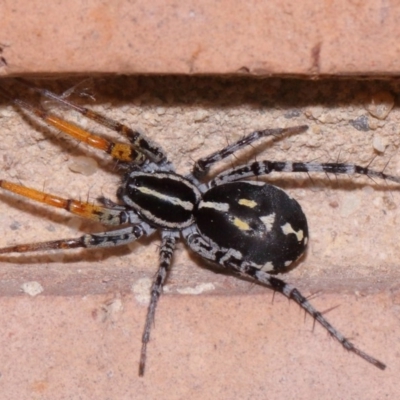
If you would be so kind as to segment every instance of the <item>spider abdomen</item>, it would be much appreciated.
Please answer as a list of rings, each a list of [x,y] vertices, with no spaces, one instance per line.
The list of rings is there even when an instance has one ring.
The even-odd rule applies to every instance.
[[[136,171],[129,174],[126,178],[118,193],[119,198],[126,204],[131,207],[141,215],[143,219],[154,226],[170,229],[181,229],[188,226],[194,222],[193,211],[199,201],[201,196],[199,190],[188,180],[183,177],[171,172],[159,172],[155,173],[139,172]]]
[[[308,228],[306,218],[298,202],[289,196],[282,190],[274,186],[262,182],[240,181],[213,187],[204,194],[195,213],[197,226],[203,237],[210,239],[221,248],[233,249],[239,252],[243,261],[247,261],[266,271],[277,271],[289,265],[300,257],[305,250],[308,238]]]

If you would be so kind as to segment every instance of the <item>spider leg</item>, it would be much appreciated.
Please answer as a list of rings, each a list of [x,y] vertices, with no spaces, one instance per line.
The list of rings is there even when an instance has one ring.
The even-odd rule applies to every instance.
[[[0,180],[0,188],[5,190],[48,205],[66,210],[75,215],[88,219],[100,222],[105,225],[109,225],[113,226],[117,225],[121,225],[125,223],[138,223],[139,221],[138,217],[130,210],[126,210],[122,207],[106,207],[72,199],[67,199],[30,188],[4,180]]]
[[[135,241],[141,237],[146,236],[156,231],[145,223],[111,231],[84,235],[78,238],[66,239],[36,243],[24,244],[0,248],[0,254],[17,253],[54,250],[61,250],[79,248],[99,248],[121,246]]]
[[[272,276],[266,272],[250,266],[237,268],[239,267],[232,265],[231,266],[240,271],[243,275],[251,277],[260,282],[267,284],[277,291],[278,291],[288,298],[294,301],[324,327],[329,333],[335,339],[346,349],[354,353],[383,371],[386,367],[386,365],[359,349],[330,324],[321,313],[314,308],[311,304],[296,288],[280,279]]]
[[[143,376],[145,369],[147,345],[150,339],[151,328],[154,321],[155,311],[168,272],[175,247],[177,236],[176,236],[170,232],[163,232],[163,235],[160,250],[160,259],[159,268],[154,278],[151,290],[151,299],[148,308],[145,326],[142,338],[142,346],[139,367],[139,376]]]
[[[258,176],[262,175],[266,175],[272,172],[304,172],[308,173],[313,172],[320,172],[328,174],[346,174],[351,175],[358,174],[367,176],[370,178],[377,178],[400,183],[400,177],[395,176],[371,169],[353,164],[337,163],[295,162],[275,162],[266,160],[264,161],[254,162],[225,171],[217,176],[209,183],[209,187],[217,186],[225,183],[237,181],[246,178]]]
[[[32,105],[22,100],[14,98],[14,97],[2,88],[0,86],[0,95],[6,98],[16,106],[24,110],[33,114],[51,126],[56,128],[81,142],[85,143],[89,146],[103,151],[107,153],[113,158],[119,161],[141,165],[145,162],[146,156],[140,151],[133,148],[130,144],[110,141],[97,135],[92,134],[76,125],[51,114],[40,108]]]
[[[29,87],[32,90],[46,97],[56,101],[71,109],[73,109],[88,118],[106,127],[119,133],[128,138],[132,145],[152,161],[157,163],[166,159],[166,156],[162,148],[148,138],[143,134],[137,131],[135,131],[123,124],[89,109],[81,106],[66,99],[65,96],[60,96],[48,90],[33,86],[33,85],[22,79],[18,79],[18,81]]]
[[[387,367],[381,362],[357,348],[327,321],[322,314],[315,309],[311,304],[296,288],[280,279],[270,275],[270,274],[255,267],[248,262],[243,260],[241,254],[233,249],[227,249],[218,247],[218,245],[203,237],[197,228],[190,227],[183,230],[182,234],[190,248],[202,257],[219,264],[226,268],[235,270],[243,276],[250,277],[259,282],[268,285],[288,298],[293,300],[325,328],[329,333],[333,337],[346,349],[356,354],[368,362],[383,370]]]
[[[215,152],[208,156],[200,159],[194,164],[193,171],[193,175],[198,179],[205,175],[213,164],[225,158],[239,150],[264,137],[281,135],[286,134],[295,134],[300,133],[308,129],[308,126],[304,125],[302,126],[298,126],[286,128],[271,129],[267,129],[259,131],[256,131],[228,146],[220,150]]]

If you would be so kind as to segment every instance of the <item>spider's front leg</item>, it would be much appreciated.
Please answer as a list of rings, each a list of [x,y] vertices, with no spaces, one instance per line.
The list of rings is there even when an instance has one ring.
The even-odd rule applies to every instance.
[[[14,193],[24,197],[53,207],[60,208],[80,217],[98,222],[104,225],[116,226],[128,223],[134,224],[140,222],[136,214],[122,206],[110,206],[110,207],[98,205],[73,199],[69,199],[58,196],[4,180],[0,180],[0,188],[6,191]],[[112,204],[106,199],[101,199],[102,202],[106,204]]]
[[[99,136],[91,134],[77,126],[28,103],[20,99],[16,99],[6,91],[0,88],[0,95],[5,97],[18,107],[32,113],[50,125],[75,138],[91,146],[107,152],[115,159],[124,162],[142,165],[146,158],[156,163],[166,160],[166,155],[160,146],[145,136],[143,133],[136,131],[121,123],[87,108],[70,101],[48,90],[37,87],[23,79],[16,79],[33,91],[43,96],[56,101],[64,106],[74,110],[88,118],[106,127],[123,135],[130,141],[131,145],[125,143],[111,142]]]
[[[24,244],[0,248],[0,254],[12,253],[13,252],[21,253],[37,251],[45,251],[55,249],[62,249],[104,247],[110,247],[122,245],[136,240],[145,235],[151,234],[155,230],[141,220],[133,211],[122,206],[116,205],[114,207],[110,201],[102,199],[102,202],[110,206],[107,207],[77,200],[64,198],[30,188],[4,180],[0,180],[0,187],[2,189],[45,204],[58,208],[64,209],[73,214],[91,220],[99,222],[104,225],[111,226],[118,226],[126,224],[131,224],[128,228],[119,229],[107,232],[89,235],[84,235],[78,238],[70,239],[64,239],[39,243]]]

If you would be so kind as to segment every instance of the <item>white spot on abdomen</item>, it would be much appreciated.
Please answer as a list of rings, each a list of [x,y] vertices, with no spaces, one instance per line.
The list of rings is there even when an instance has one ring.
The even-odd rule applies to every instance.
[[[304,236],[303,230],[295,231],[291,225],[290,223],[287,223],[281,227],[282,230],[285,235],[294,234],[296,235],[297,239],[299,242],[303,240]]]
[[[274,270],[274,266],[273,266],[272,262],[269,261],[259,268],[260,270],[265,272],[269,272],[273,270]]]
[[[257,203],[255,201],[243,198],[241,199],[239,199],[238,203],[241,205],[251,208],[253,208],[257,206]]]
[[[236,217],[233,220],[234,225],[240,229],[240,230],[247,231],[251,229],[249,225],[244,221]]]
[[[263,223],[265,225],[266,229],[267,232],[271,231],[272,228],[275,221],[276,214],[275,213],[271,213],[270,215],[260,217],[260,219]]]

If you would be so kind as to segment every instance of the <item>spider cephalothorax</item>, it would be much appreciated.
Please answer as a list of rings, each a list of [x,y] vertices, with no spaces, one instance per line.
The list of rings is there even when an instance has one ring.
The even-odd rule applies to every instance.
[[[190,249],[205,259],[272,287],[297,303],[316,320],[337,340],[346,348],[381,369],[386,368],[384,364],[355,347],[322,316],[297,289],[271,274],[281,272],[304,253],[308,240],[308,228],[306,218],[298,202],[279,188],[263,182],[243,179],[266,175],[272,172],[314,172],[338,174],[359,174],[399,182],[400,178],[377,171],[351,164],[333,163],[256,161],[229,169],[206,181],[208,171],[212,165],[263,137],[300,133],[308,126],[299,126],[282,129],[268,129],[254,132],[240,140],[196,162],[191,173],[185,176],[177,174],[161,147],[143,135],[117,122],[71,102],[51,92],[28,85],[30,89],[56,101],[125,136],[129,143],[111,142],[99,136],[94,135],[39,108],[16,98],[0,87],[0,93],[16,106],[34,114],[42,120],[84,143],[104,151],[120,163],[124,176],[117,193],[119,204],[104,198],[99,198],[100,205],[72,199],[66,199],[19,185],[5,180],[0,180],[0,187],[4,189],[43,203],[64,209],[76,215],[93,220],[114,228],[103,233],[87,234],[77,238],[5,247],[0,249],[0,253],[43,251],[53,249],[92,248],[120,246],[159,231],[161,235],[160,260],[158,271],[153,282],[150,302],[143,335],[139,374],[144,375],[147,345],[157,303],[168,272],[177,239],[182,238]]]

